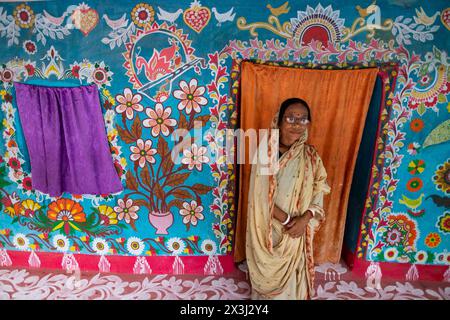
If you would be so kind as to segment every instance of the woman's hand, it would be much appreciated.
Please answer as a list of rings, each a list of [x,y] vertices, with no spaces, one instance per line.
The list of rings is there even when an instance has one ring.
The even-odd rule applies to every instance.
[[[302,236],[305,232],[305,231],[310,219],[313,217],[312,212],[308,210],[304,215],[293,218],[285,227],[285,232],[290,236],[293,238],[298,238]]]

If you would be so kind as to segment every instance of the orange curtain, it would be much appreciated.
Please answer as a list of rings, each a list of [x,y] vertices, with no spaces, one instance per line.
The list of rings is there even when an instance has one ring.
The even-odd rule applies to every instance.
[[[312,119],[308,143],[314,145],[320,154],[328,174],[328,182],[331,188],[331,194],[325,196],[324,207],[327,218],[314,239],[314,256],[317,263],[338,263],[340,259],[348,200],[355,163],[367,113],[378,70],[376,68],[353,70],[316,70],[269,66],[243,62],[241,68],[241,97],[240,124],[242,129],[253,129],[269,128],[272,118],[282,102],[287,98],[298,97],[307,101],[311,109]],[[243,164],[240,168],[239,191],[239,203],[237,217],[234,256],[235,261],[245,260],[245,239],[247,212],[248,192],[251,164]]]

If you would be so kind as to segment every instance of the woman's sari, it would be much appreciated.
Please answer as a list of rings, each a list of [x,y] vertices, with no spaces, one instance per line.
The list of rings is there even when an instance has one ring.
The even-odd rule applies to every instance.
[[[314,281],[313,236],[318,227],[325,217],[322,205],[323,194],[331,192],[326,180],[327,175],[321,159],[313,146],[306,145],[307,130],[304,135],[291,146],[289,150],[282,155],[279,162],[279,171],[273,175],[265,175],[262,170],[264,166],[259,163],[252,165],[249,194],[246,251],[247,261],[252,288],[252,299],[306,299],[311,297],[314,293],[313,285]],[[278,220],[274,219],[272,212],[275,205],[293,217],[304,214],[309,208],[313,213],[313,217],[308,224],[304,235],[298,238],[292,238],[287,234],[282,232],[284,228]],[[278,141],[278,135],[271,134],[269,138],[269,158],[273,157],[276,152],[273,147]],[[272,129],[278,129],[278,113],[272,121]]]

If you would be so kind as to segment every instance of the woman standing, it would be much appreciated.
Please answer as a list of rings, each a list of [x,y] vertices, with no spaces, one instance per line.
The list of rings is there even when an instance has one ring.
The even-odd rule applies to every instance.
[[[331,192],[326,180],[327,175],[321,159],[314,147],[306,144],[308,129],[311,119],[310,109],[306,102],[297,98],[291,98],[282,103],[272,122],[272,129],[279,129],[279,148],[280,152],[279,171],[274,175],[261,174],[261,164],[253,165],[250,181],[249,194],[246,248],[247,261],[252,288],[252,299],[309,299],[313,294],[314,268],[312,244],[314,233],[325,217],[323,207],[323,194]],[[269,159],[274,148],[272,144],[269,148]]]

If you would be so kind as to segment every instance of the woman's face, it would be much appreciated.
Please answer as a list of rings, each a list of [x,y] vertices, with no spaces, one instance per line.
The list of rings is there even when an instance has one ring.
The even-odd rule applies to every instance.
[[[282,144],[289,147],[299,139],[303,135],[304,131],[308,128],[309,124],[308,117],[308,111],[304,105],[299,103],[297,103],[289,106],[286,110],[281,120],[280,131],[280,140]]]

